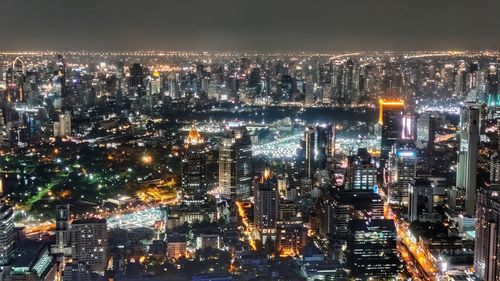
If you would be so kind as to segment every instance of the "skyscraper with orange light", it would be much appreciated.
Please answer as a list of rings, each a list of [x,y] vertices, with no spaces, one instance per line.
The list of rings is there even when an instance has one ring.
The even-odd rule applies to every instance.
[[[206,197],[207,190],[206,189],[206,169],[207,159],[203,137],[195,130],[191,130],[185,140],[185,154],[182,160],[182,180],[183,196],[186,203],[202,203]]]
[[[379,99],[379,118],[378,122],[381,127],[381,160],[387,160],[390,151],[392,146],[395,142],[401,135],[402,129],[402,118],[404,107],[404,101],[397,99]]]

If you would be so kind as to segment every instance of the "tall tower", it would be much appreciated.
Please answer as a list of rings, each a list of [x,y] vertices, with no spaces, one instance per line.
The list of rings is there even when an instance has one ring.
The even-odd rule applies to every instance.
[[[198,132],[192,129],[185,140],[185,155],[182,161],[182,185],[184,194],[184,198],[187,203],[203,202],[206,197],[206,170],[207,158],[205,150],[204,140]]]
[[[302,147],[304,155],[304,162],[303,166],[304,172],[306,177],[312,179],[314,175],[316,169],[315,167],[314,154],[315,145],[316,131],[314,127],[306,127],[304,134],[304,140],[302,144]]]
[[[0,265],[5,265],[9,263],[13,259],[14,255],[14,231],[13,210],[12,206],[7,204],[2,196],[0,199]]]
[[[276,178],[271,176],[270,170],[266,170],[263,174],[258,182],[255,183],[254,200],[254,219],[256,228],[263,243],[268,239],[276,239],[276,224],[278,219],[279,203],[279,195],[278,184]]]
[[[68,204],[62,205],[56,205],[56,228],[55,232],[56,240],[55,244],[52,247],[52,253],[59,253],[57,254],[65,253],[69,246],[69,239],[70,235],[69,230],[70,212],[70,208]]]
[[[244,127],[238,127],[234,128],[231,128],[221,140],[219,144],[219,191],[223,197],[234,199],[246,199],[251,196],[252,176],[252,150],[250,137],[246,128]]]
[[[400,100],[379,99],[379,118],[378,123],[381,127],[381,160],[387,160],[390,151],[392,146],[395,142],[400,136],[402,131],[402,120],[401,120],[404,108],[404,101]]]
[[[407,207],[409,198],[409,185],[411,180],[416,176],[417,158],[417,151],[414,143],[410,141],[397,141],[393,146],[392,150],[389,156],[389,171],[390,175],[388,180],[390,188],[390,197],[393,202]]]
[[[490,281],[498,280],[500,277],[500,268],[498,264],[497,257],[500,256],[500,249],[498,241],[500,234],[499,223],[500,225],[500,186],[497,182],[488,188],[481,188],[478,193],[477,201],[476,222],[475,228],[476,232],[475,238],[474,257],[474,267],[475,273],[481,280]]]
[[[475,213],[477,166],[477,156],[479,140],[479,110],[475,104],[467,104],[461,109],[460,124],[460,146],[458,156],[458,163],[456,181],[457,188],[465,189],[465,214],[473,216]]]

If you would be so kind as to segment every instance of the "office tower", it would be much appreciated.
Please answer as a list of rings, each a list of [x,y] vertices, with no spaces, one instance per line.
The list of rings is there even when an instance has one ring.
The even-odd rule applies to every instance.
[[[24,93],[23,93],[26,76],[26,69],[24,61],[17,57],[12,63],[12,64],[7,71],[6,82],[7,102],[24,102]]]
[[[62,278],[62,281],[91,281],[92,279],[91,280],[92,271],[90,265],[83,263],[84,262],[73,261],[73,262],[65,264],[64,270]]]
[[[290,220],[280,221],[277,222],[277,248],[281,256],[297,256],[301,253],[302,249],[307,243],[307,229],[303,225],[302,218],[294,218]]]
[[[495,152],[490,158],[490,181],[493,182],[500,182],[500,158],[498,152]]]
[[[56,62],[57,70],[57,76],[56,74],[58,83],[59,81],[60,87],[60,96],[64,99],[67,95],[68,90],[66,84],[66,74],[67,76],[66,69],[66,63],[64,58],[61,54],[57,54],[57,64]]]
[[[348,160],[348,166],[346,178],[346,189],[361,190],[373,190],[376,184],[377,176],[377,169],[375,165],[372,161],[371,156],[368,152],[366,148],[359,148],[357,155],[350,156]]]
[[[347,239],[348,225],[349,221],[353,219],[384,219],[383,202],[379,194],[371,192],[350,190],[338,190],[340,191],[335,191],[327,201],[322,202],[322,206],[319,208],[320,226],[320,234],[325,237],[333,237],[336,239],[343,241]]]
[[[411,180],[409,184],[409,201],[408,206],[409,222],[414,221],[419,219],[421,214],[426,213],[431,213],[433,209],[433,188],[430,181],[426,178],[418,178],[418,177]]]
[[[304,134],[304,139],[302,143],[302,147],[304,159],[303,167],[304,171],[304,175],[308,178],[312,179],[316,170],[315,165],[314,157],[315,151],[314,152],[315,146],[315,141],[316,131],[314,127],[306,127]]]
[[[289,179],[288,174],[280,174],[277,179],[278,183],[278,187],[279,193],[281,197],[285,197],[287,189],[289,188]]]
[[[410,181],[416,176],[417,158],[417,153],[415,145],[413,142],[405,141],[397,141],[393,146],[392,150],[389,156],[389,173],[388,180],[390,192],[390,200],[394,203],[406,206],[408,203],[408,190]]]
[[[356,279],[367,280],[375,279],[376,280],[386,280],[395,279],[400,266],[400,262],[397,255],[396,240],[396,229],[393,220],[378,219],[370,220],[356,219],[349,222],[349,230],[347,244],[347,263],[351,276]]]
[[[280,91],[280,95],[279,97],[280,101],[288,102],[292,100],[292,95],[293,97],[292,91],[294,87],[293,86],[293,81],[292,76],[288,75],[283,75],[281,80]]]
[[[498,70],[496,65],[490,65],[487,72],[486,81],[486,87],[485,91],[487,95],[488,100],[487,105],[491,107],[498,106],[500,106],[500,100],[498,80]]]
[[[63,114],[59,114],[59,121],[54,122],[54,137],[66,137],[71,135],[71,114],[68,110]]]
[[[499,280],[500,276],[500,267],[497,259],[500,255],[500,247],[498,241],[500,237],[500,230],[499,226],[500,222],[500,186],[498,183],[490,186],[491,187],[480,188],[477,198],[476,220],[475,231],[474,266],[475,274],[480,280],[489,281]]]
[[[70,238],[72,250],[72,257],[77,260],[89,264],[92,268],[92,270],[102,272],[106,268],[108,245],[107,224],[105,219],[84,219],[80,220],[76,220],[71,223],[70,230]]]
[[[12,206],[8,205],[2,195],[2,198],[0,198],[0,265],[6,265],[13,259],[14,253],[14,231],[13,210]]]
[[[276,224],[278,219],[279,205],[279,196],[277,182],[276,178],[271,176],[270,173],[265,174],[261,176],[260,180],[255,182],[254,193],[254,221],[255,227],[262,242],[265,243],[267,239],[276,240]]]
[[[184,199],[187,203],[203,202],[206,197],[207,188],[206,185],[206,171],[207,159],[203,137],[194,129],[192,129],[185,140],[185,154],[182,160],[182,183]]]
[[[157,70],[153,70],[151,79],[149,81],[149,85],[150,95],[156,95],[160,93],[161,89],[161,79],[160,74]]]
[[[251,195],[252,179],[252,149],[250,137],[246,128],[244,127],[234,127],[229,129],[219,143],[219,189],[222,196],[233,199],[246,199]]]
[[[460,122],[460,145],[459,149],[456,182],[457,188],[465,190],[465,214],[473,216],[475,212],[475,207],[477,168],[477,158],[479,139],[479,109],[473,104],[467,104],[461,109]]]
[[[416,144],[419,149],[427,149],[431,150],[434,148],[434,144],[436,128],[436,118],[430,113],[423,113],[418,117],[416,126],[417,128]]]
[[[398,138],[399,140],[402,130],[402,124],[401,119],[403,112],[404,106],[404,102],[401,100],[395,100],[379,99],[379,118],[378,123],[381,127],[381,160],[387,160],[390,151],[392,146]]]
[[[314,152],[314,156],[316,164],[315,165],[316,168],[322,170],[326,169],[327,158],[330,154],[332,143],[333,135],[334,131],[331,125],[327,124],[323,124],[316,127],[316,134]]]
[[[70,215],[70,208],[68,203],[64,205],[56,205],[56,220],[55,239],[56,239],[55,243],[52,247],[51,252],[54,254],[72,254],[69,247],[70,237],[69,225]]]
[[[458,67],[455,72],[454,93],[455,97],[462,97],[463,95],[466,91],[466,76],[467,78],[466,70],[466,66],[464,61],[461,61],[458,66]]]

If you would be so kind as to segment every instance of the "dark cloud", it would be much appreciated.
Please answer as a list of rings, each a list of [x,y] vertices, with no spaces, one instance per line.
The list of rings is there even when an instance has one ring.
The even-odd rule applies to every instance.
[[[500,1],[496,0],[289,0],[84,0],[4,0],[1,4],[0,24],[3,28],[0,49],[10,50],[53,49],[66,50],[70,49],[111,50],[153,49],[174,50],[185,49],[198,50],[251,50],[272,51],[315,50],[330,51],[334,50],[429,49],[498,49],[500,45]]]

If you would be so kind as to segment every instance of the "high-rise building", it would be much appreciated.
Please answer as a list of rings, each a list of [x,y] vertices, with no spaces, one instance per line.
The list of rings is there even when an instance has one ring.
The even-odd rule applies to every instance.
[[[500,280],[500,268],[497,257],[500,257],[500,246],[498,242],[500,237],[500,184],[494,184],[489,187],[480,189],[478,193],[477,200],[475,235],[474,258],[474,268],[476,276],[481,280],[488,281]]]
[[[70,238],[72,250],[72,257],[77,260],[88,264],[91,266],[93,271],[104,271],[106,266],[108,245],[107,224],[105,219],[84,219],[80,220],[76,220],[71,223],[70,230]]]
[[[314,127],[306,127],[304,134],[304,139],[302,143],[302,147],[304,158],[303,168],[304,170],[304,175],[308,178],[312,179],[316,170],[314,158],[315,138],[316,135]]]
[[[433,209],[433,188],[430,181],[426,178],[415,178],[410,181],[409,186],[409,193],[408,212],[410,221],[414,221],[419,219],[421,214],[426,213],[431,213]]]
[[[82,262],[74,261],[73,262],[65,264],[62,280],[63,281],[91,281],[92,271],[90,265],[87,264]]]
[[[393,146],[389,156],[388,170],[389,172],[386,179],[389,184],[389,197],[392,202],[400,205],[407,206],[408,202],[408,190],[410,181],[416,176],[417,164],[417,151],[414,142],[408,141],[397,141]]]
[[[371,156],[368,152],[366,148],[359,148],[357,155],[349,157],[347,174],[346,179],[346,189],[363,190],[373,190],[376,184],[377,176],[377,169],[375,165],[372,161]]]
[[[8,205],[3,197],[0,200],[0,265],[5,265],[9,263],[13,259],[14,253],[14,231],[13,210],[12,206]]]
[[[479,140],[479,129],[480,117],[479,110],[475,104],[467,104],[462,108],[460,118],[460,145],[458,155],[458,163],[456,181],[457,188],[465,190],[465,213],[469,215],[474,215],[475,211],[475,207],[476,189],[477,185],[476,181],[477,177],[477,156]]]
[[[203,137],[195,130],[191,130],[185,140],[185,154],[182,160],[182,183],[184,199],[187,203],[194,202],[203,202],[206,197],[207,190],[206,183],[206,171],[207,159]]]
[[[252,179],[252,153],[251,140],[247,130],[245,127],[235,127],[229,129],[219,143],[219,191],[223,197],[234,199],[246,199],[251,195]]]
[[[68,110],[63,114],[59,114],[59,121],[54,122],[54,137],[63,137],[70,136],[71,134],[71,114]]]
[[[396,240],[396,229],[393,220],[378,219],[370,220],[356,219],[349,222],[349,229],[347,247],[347,263],[351,276],[356,279],[363,280],[390,280],[395,278],[400,267],[400,262],[397,255]]]
[[[69,247],[70,243],[70,233],[69,229],[70,215],[70,208],[68,203],[63,205],[56,205],[56,223],[55,236],[56,240],[54,245],[52,245],[51,252],[55,254],[71,254],[71,248]]]
[[[381,128],[381,133],[380,131],[381,139],[381,160],[387,160],[390,151],[392,146],[396,140],[400,138],[402,130],[402,120],[401,120],[404,108],[404,102],[401,100],[397,100],[379,99],[379,118],[378,123]]]
[[[436,118],[430,113],[423,113],[418,117],[416,126],[417,128],[416,144],[418,148],[423,149],[427,149],[432,150],[434,146],[435,135],[436,129]]]
[[[276,240],[276,233],[279,210],[279,194],[276,177],[271,176],[270,171],[266,171],[261,177],[260,180],[255,182],[254,193],[254,224],[260,238],[263,243],[268,239]]]
[[[281,255],[288,256],[297,256],[300,254],[303,247],[306,246],[307,240],[307,229],[303,225],[302,218],[295,218],[290,220],[280,221],[277,222],[277,248]]]

